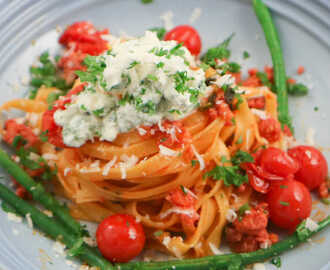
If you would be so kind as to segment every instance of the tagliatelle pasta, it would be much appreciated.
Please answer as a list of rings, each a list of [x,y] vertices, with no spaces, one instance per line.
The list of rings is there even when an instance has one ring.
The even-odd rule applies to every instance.
[[[137,130],[122,134],[112,143],[104,141],[89,142],[79,148],[57,149],[47,141],[40,146],[41,156],[50,154],[54,155],[50,163],[53,168],[57,167],[57,177],[67,197],[72,201],[71,210],[72,215],[79,219],[98,222],[104,219],[107,215],[120,212],[128,213],[136,217],[150,233],[150,245],[168,252],[177,257],[199,257],[213,254],[211,246],[219,246],[223,229],[227,222],[226,217],[229,207],[233,209],[233,188],[224,186],[223,182],[204,177],[205,169],[201,170],[201,162],[193,167],[190,161],[200,158],[207,168],[215,166],[211,164],[221,165],[223,156],[229,158],[239,149],[250,152],[269,143],[259,135],[258,126],[259,117],[248,107],[247,99],[261,96],[265,98],[265,113],[277,118],[277,110],[276,95],[272,93],[265,87],[252,88],[247,86],[239,88],[244,92],[243,101],[234,113],[235,125],[229,126],[220,118],[210,122],[206,112],[197,111],[182,120],[183,125],[190,133],[192,137],[191,145],[183,149],[175,149],[175,156],[171,156],[160,153],[156,138],[145,138],[139,134]],[[199,216],[195,231],[185,231],[186,236],[184,240],[180,236],[170,237],[168,232],[177,232],[184,231],[184,225],[179,217],[180,211],[171,211],[172,207],[165,198],[168,193],[181,186],[193,190],[197,201],[194,209]],[[35,100],[22,99],[11,101],[2,105],[1,110],[17,109],[38,114],[38,119],[42,119],[42,115],[47,109],[47,96],[57,89],[43,87],[39,91]],[[241,199],[236,208],[248,201],[251,193],[247,191],[238,195]],[[122,156],[133,157],[137,160],[128,166],[121,160]],[[192,145],[199,158],[194,153],[192,158],[188,159],[186,153]],[[165,232],[159,237],[153,236],[152,232],[160,230]],[[38,121],[30,127],[41,129],[41,123]],[[282,139],[275,145],[281,147]],[[214,86],[216,92],[221,90]]]

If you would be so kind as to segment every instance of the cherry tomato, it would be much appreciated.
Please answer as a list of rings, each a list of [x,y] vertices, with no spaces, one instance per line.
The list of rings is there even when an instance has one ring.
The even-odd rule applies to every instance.
[[[69,48],[73,48],[74,51],[78,51],[92,55],[98,55],[104,52],[107,48],[107,42],[102,39],[102,35],[110,33],[108,30],[99,31],[89,22],[83,21],[81,22],[77,22],[69,26],[64,32],[59,39],[59,43]]]
[[[262,168],[263,168],[268,172],[275,175],[279,176],[286,177],[291,174],[291,175],[296,173],[297,172],[299,168],[299,164],[285,152],[278,148],[273,147],[269,147],[269,148],[263,150],[259,158],[259,162]]]
[[[267,195],[267,201],[269,205],[270,219],[274,224],[281,228],[288,229],[292,230],[304,219],[310,216],[312,205],[312,201],[311,196],[309,191],[304,184],[295,180],[284,180],[272,185]]]
[[[164,40],[168,41],[169,40],[174,40],[180,43],[184,43],[182,44],[190,51],[192,55],[197,55],[200,53],[201,49],[201,39],[196,29],[188,25],[181,25],[174,28],[165,35]]]
[[[54,109],[46,111],[43,115],[42,120],[42,131],[47,133],[48,138],[48,142],[58,147],[63,148],[65,147],[62,136],[62,127],[57,125],[54,119],[54,114],[58,108],[54,108]]]
[[[39,141],[38,137],[34,134],[31,128],[32,127],[26,126],[27,125],[17,123],[15,119],[10,119],[5,122],[5,126],[4,127],[6,131],[5,136],[4,134],[3,140],[9,144],[13,143],[15,137],[20,135],[21,136],[27,141],[26,147],[32,146],[33,145]]]
[[[280,124],[276,119],[272,118],[269,118],[265,119],[261,119],[258,124],[258,128],[261,136],[265,138],[271,143],[278,141],[280,138],[281,132],[281,128]]]
[[[322,184],[325,180],[327,176],[328,172],[328,167],[327,162],[324,156],[320,151],[315,148],[311,146],[298,146],[288,150],[288,154],[293,158],[300,164],[300,168],[296,174],[295,173],[295,178],[299,181],[303,183],[311,190],[315,189]]]
[[[249,181],[249,182],[253,189],[257,191],[258,192],[265,194],[268,193],[270,186],[270,185],[269,181],[267,181],[255,175],[251,172],[249,172],[247,173]]]
[[[145,242],[145,234],[142,225],[136,222],[135,218],[133,216],[125,214],[115,214],[104,219],[99,225],[97,229],[96,236],[98,247],[103,256],[109,260],[113,262],[127,262],[136,257],[142,250],[144,246]]]

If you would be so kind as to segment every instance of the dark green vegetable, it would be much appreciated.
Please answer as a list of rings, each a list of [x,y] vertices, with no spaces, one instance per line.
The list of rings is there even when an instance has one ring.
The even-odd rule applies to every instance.
[[[76,235],[80,235],[84,234],[84,230],[78,222],[71,217],[66,207],[62,205],[56,200],[48,193],[47,193],[42,185],[35,182],[23,169],[10,159],[10,157],[0,148],[0,166],[4,168],[16,181],[26,188],[28,192],[32,195],[33,199],[39,202],[48,209],[53,212],[54,216],[56,216],[62,223],[68,227],[72,233]]]
[[[297,96],[303,96],[308,94],[308,90],[307,86],[301,83],[297,83],[293,84],[288,83],[287,86],[288,92],[290,95]]]
[[[271,263],[277,267],[278,268],[280,268],[282,265],[281,259],[278,255],[277,257],[274,257],[271,261]]]
[[[34,66],[30,67],[30,71],[31,77],[30,86],[34,87],[30,91],[29,98],[33,100],[36,96],[39,88],[43,85],[47,87],[55,87],[60,90],[62,90],[64,95],[68,89],[70,89],[72,85],[67,84],[63,78],[58,75],[58,71],[55,63],[49,59],[49,54],[47,51],[43,53],[39,56],[40,66],[36,67]]]
[[[284,240],[277,243],[266,249],[260,249],[254,252],[235,254],[229,254],[205,257],[196,259],[179,260],[159,262],[133,262],[125,264],[120,264],[120,270],[126,270],[138,269],[149,270],[164,270],[168,269],[185,270],[206,270],[215,269],[220,270],[239,269],[239,270],[243,268],[243,266],[258,262],[262,262],[268,259],[281,254],[286,251],[290,250],[302,243],[306,241],[316,233],[324,229],[330,225],[330,216],[318,223],[319,225],[316,231],[309,231],[302,222],[300,230],[290,236]],[[306,232],[301,234],[301,231]]]
[[[235,154],[232,159],[232,163],[235,165],[240,165],[241,163],[250,162],[254,162],[254,158],[247,152],[240,150],[238,150]]]
[[[279,38],[271,16],[269,11],[265,4],[260,0],[253,0],[253,4],[255,12],[263,29],[267,43],[269,48],[273,63],[274,71],[274,81],[275,83],[278,101],[278,116],[279,120],[282,124],[282,128],[286,125],[292,128],[292,121],[289,112],[287,90],[287,80],[284,61],[280,44]]]
[[[226,58],[227,60],[230,56],[230,51],[228,48],[230,42],[234,35],[234,32],[233,34],[216,47],[208,49],[208,50],[205,55],[201,58],[202,62],[213,67],[217,66],[216,65],[215,59],[217,59],[222,60]]]
[[[243,53],[243,59],[248,59],[250,56],[249,52],[245,51]]]
[[[148,4],[153,2],[153,0],[142,0],[140,1],[144,4]]]
[[[100,267],[101,270],[115,270],[114,266],[94,251],[94,250],[84,243],[83,239],[75,235],[68,231],[59,223],[53,218],[50,218],[35,207],[31,205],[27,202],[20,198],[2,184],[0,184],[0,197],[9,205],[16,210],[18,214],[24,217],[29,213],[33,223],[33,224],[48,235],[54,239],[60,239],[69,249],[69,255],[79,257],[83,261],[87,261],[90,265]]]
[[[157,34],[158,39],[163,40],[166,33],[166,29],[163,27],[155,27],[148,30],[151,30],[149,31],[156,32]]]

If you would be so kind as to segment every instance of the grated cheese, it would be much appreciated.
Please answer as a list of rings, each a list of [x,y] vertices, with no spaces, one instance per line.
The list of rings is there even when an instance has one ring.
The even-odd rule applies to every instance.
[[[137,128],[139,135],[143,136],[148,132],[146,130],[140,127]]]
[[[58,241],[56,241],[53,246],[53,248],[54,252],[60,255],[64,255],[65,253],[65,245]]]
[[[40,160],[40,155],[37,154],[33,152],[30,152],[28,158],[33,161],[38,162],[39,158]]]
[[[169,246],[169,242],[170,244],[171,238],[168,236],[167,236],[163,238],[162,243],[164,246],[168,248]]]
[[[255,263],[253,266],[253,270],[266,270],[265,265],[262,263]]]
[[[50,153],[46,153],[42,155],[43,158],[47,160],[58,160],[58,156],[55,154]]]
[[[33,229],[33,222],[31,218],[31,213],[27,213],[25,216],[27,221],[28,226],[32,229]]]
[[[106,164],[103,169],[102,175],[105,176],[109,173],[110,169],[113,167],[117,160],[117,156],[114,156],[113,159]]]
[[[209,245],[210,248],[214,255],[220,255],[224,253],[218,249],[214,244],[210,242]]]
[[[13,213],[9,212],[8,211],[7,216],[8,220],[18,223],[21,223],[22,221],[22,217],[19,216]]]
[[[160,154],[164,155],[165,156],[177,156],[178,154],[178,152],[169,148],[166,147],[162,145],[159,145]]]
[[[87,244],[93,247],[96,247],[97,245],[96,240],[90,237],[83,237],[83,241]]]
[[[314,146],[315,144],[314,135],[315,137],[315,130],[312,128],[308,128],[306,132],[305,140],[306,144],[311,145],[309,146]]]
[[[314,221],[310,218],[307,218],[306,221],[305,227],[311,231],[316,231],[318,229],[319,225]]]
[[[160,17],[164,24],[164,28],[168,31],[172,29],[174,26],[173,22],[172,20],[174,15],[172,10],[168,11],[162,14]]]
[[[64,169],[64,176],[66,176],[71,172],[71,168],[68,167]]]
[[[194,8],[194,10],[193,10],[189,20],[190,25],[191,24],[193,23],[201,16],[202,10],[201,8]]]
[[[161,213],[160,218],[162,219],[173,213],[175,213],[190,216],[188,217],[193,217],[196,213],[194,209],[183,209],[179,207],[174,207],[169,209],[163,213]]]
[[[260,118],[260,119],[265,120],[268,118],[266,112],[262,110],[257,109],[253,109],[253,107],[251,110],[253,114],[254,114]]]
[[[201,171],[205,169],[205,164],[204,160],[200,154],[199,154],[194,146],[195,145],[191,145],[191,147],[193,151],[194,154],[199,162],[200,166],[200,169]]]
[[[227,212],[226,216],[226,220],[229,222],[231,222],[231,223],[235,221],[237,217],[237,215],[234,209],[229,209]]]
[[[126,169],[124,165],[121,164],[120,166],[121,176],[122,179],[126,179],[127,175],[126,173]]]

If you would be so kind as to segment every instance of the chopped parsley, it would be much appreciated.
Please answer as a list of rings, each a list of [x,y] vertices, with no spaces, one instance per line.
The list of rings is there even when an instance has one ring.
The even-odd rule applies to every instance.
[[[156,27],[149,29],[150,31],[155,32],[156,32],[157,36],[159,40],[163,40],[166,33],[166,29],[163,27]]]
[[[191,166],[194,167],[199,163],[198,160],[191,160]]]
[[[319,111],[319,107],[315,106],[314,109],[315,112]]]
[[[245,213],[247,211],[251,209],[248,203],[246,203],[240,207],[238,211],[239,218],[240,217],[242,217]]]
[[[243,59],[247,59],[251,57],[250,56],[249,52],[245,51],[243,53]]]
[[[48,131],[47,129],[46,131],[42,132],[39,136],[40,140],[43,142],[47,142],[48,140],[48,135],[47,137]]]
[[[101,109],[94,110],[93,113],[95,116],[100,117],[104,114],[104,108],[99,108]]]
[[[155,75],[151,74],[148,74],[146,78],[151,81],[158,81],[158,79]]]
[[[271,263],[277,267],[277,268],[281,268],[282,264],[281,262],[281,258],[278,256],[276,257],[275,257],[271,259]]]
[[[165,62],[160,62],[156,64],[156,67],[159,68],[163,68],[165,64],[163,63]]]
[[[235,154],[232,159],[232,163],[235,165],[240,165],[242,163],[246,163],[246,162],[250,163],[254,162],[254,158],[247,152],[240,150],[238,150]]]
[[[154,236],[156,237],[160,237],[164,232],[161,230],[157,230],[159,231],[154,232]]]
[[[284,206],[289,206],[290,205],[289,202],[281,201],[279,203]]]
[[[131,69],[137,65],[141,63],[140,62],[135,60],[130,64],[131,65],[127,68],[130,69]]]
[[[41,54],[39,58],[40,66],[31,66],[30,69],[31,80],[30,81],[30,86],[33,88],[30,90],[29,99],[35,99],[39,88],[43,85],[47,87],[54,87],[64,92],[64,93],[71,88],[72,84],[67,84],[63,78],[58,75],[58,70],[55,63],[51,60],[48,52],[46,51]]]
[[[148,4],[153,2],[153,0],[142,0],[140,1],[144,4]]]
[[[229,36],[229,37],[216,47],[208,49],[208,50],[205,55],[201,58],[202,62],[210,66],[215,67],[216,65],[215,59],[217,59],[222,60],[226,58],[227,60],[230,56],[230,51],[228,48],[230,42],[234,35],[234,32],[233,34]]]
[[[217,166],[215,167],[210,171],[204,174],[204,178],[210,177],[215,180],[222,180],[226,186],[234,185],[238,187],[242,185],[244,183],[248,182],[248,178],[240,168],[240,167],[236,165],[234,166]]]
[[[237,139],[236,144],[242,144],[243,140],[243,136],[241,134],[240,137]]]
[[[59,99],[59,97],[64,95],[64,93],[62,92],[51,92],[47,97],[48,108],[50,111],[53,107],[54,102]]]
[[[180,185],[180,187],[182,191],[185,195],[187,195],[187,191],[185,187],[182,185]]]
[[[293,84],[289,83],[287,85],[287,90],[290,95],[297,96],[303,96],[308,94],[308,87],[301,83],[297,83]]]

